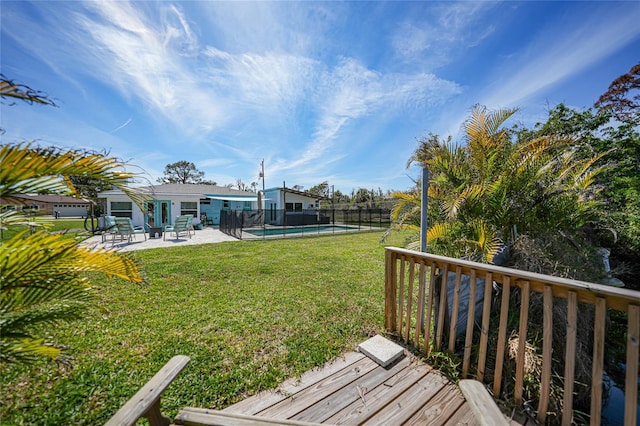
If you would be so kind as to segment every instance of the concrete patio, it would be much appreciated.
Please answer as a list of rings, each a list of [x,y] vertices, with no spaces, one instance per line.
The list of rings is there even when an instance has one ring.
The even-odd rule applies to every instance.
[[[112,242],[112,236],[107,236],[104,243],[102,241],[103,237],[100,235],[93,236],[82,242],[82,245],[86,245],[101,248],[116,249],[120,251],[130,251],[157,248],[162,248],[213,243],[218,243],[228,241],[239,241],[235,238],[227,235],[217,229],[209,227],[205,227],[204,229],[195,231],[191,238],[182,236],[176,240],[174,234],[167,235],[165,241],[162,237],[158,238],[149,238],[148,233],[146,242],[143,235],[135,235],[131,242],[126,241],[120,241],[118,237]]]

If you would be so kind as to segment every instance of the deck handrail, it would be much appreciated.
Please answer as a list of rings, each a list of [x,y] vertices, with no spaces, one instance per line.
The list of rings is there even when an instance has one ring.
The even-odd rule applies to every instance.
[[[488,344],[493,287],[497,286],[501,291],[499,322],[495,350],[495,364],[492,389],[496,397],[500,395],[502,384],[502,372],[507,340],[507,320],[509,315],[511,288],[521,288],[517,336],[527,336],[530,297],[538,292],[543,298],[542,365],[540,377],[540,394],[536,418],[544,423],[550,398],[552,356],[553,308],[554,298],[565,299],[567,306],[567,330],[564,350],[565,358],[562,423],[569,424],[573,421],[573,392],[578,311],[578,303],[593,305],[595,310],[593,328],[593,351],[590,418],[592,424],[600,424],[601,416],[605,332],[607,309],[613,309],[627,313],[627,328],[625,392],[625,424],[636,424],[638,357],[640,333],[640,292],[627,289],[568,279],[392,247],[387,247],[385,259],[385,327],[389,332],[396,333],[405,341],[428,355],[431,349],[455,351],[461,278],[466,275],[470,280],[470,300],[476,300],[477,279],[485,279],[483,306],[480,333],[474,333],[475,321],[475,303],[469,303],[461,371],[463,379],[475,372],[475,379],[486,383]],[[516,405],[523,406],[525,350],[527,338],[517,340],[514,397]],[[454,274],[454,289],[448,328],[444,329],[447,304],[447,289],[450,274]],[[437,275],[449,278],[437,283]],[[437,297],[436,284],[444,297]],[[442,342],[448,330],[448,342]]]

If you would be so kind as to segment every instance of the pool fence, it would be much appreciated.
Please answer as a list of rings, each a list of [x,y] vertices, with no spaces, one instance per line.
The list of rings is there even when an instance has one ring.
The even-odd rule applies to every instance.
[[[391,222],[390,218],[391,210],[382,208],[359,208],[357,209],[314,209],[293,211],[289,210],[222,210],[220,218],[220,230],[226,234],[239,239],[253,239],[271,237],[280,237],[300,236],[314,234],[323,234],[329,232],[337,232],[380,229],[387,229]]]

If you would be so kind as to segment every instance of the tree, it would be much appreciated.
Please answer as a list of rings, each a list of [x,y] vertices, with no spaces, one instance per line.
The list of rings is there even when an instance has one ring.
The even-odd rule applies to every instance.
[[[158,182],[163,183],[194,184],[211,183],[203,180],[204,172],[197,169],[194,163],[182,160],[177,162],[166,165],[164,171],[164,177],[156,179]]]
[[[543,123],[537,123],[533,129],[514,129],[519,140],[553,134],[561,134],[572,137],[595,153],[603,155],[602,161],[609,166],[597,176],[595,182],[601,189],[600,194],[604,202],[601,206],[602,213],[600,219],[599,228],[613,230],[600,233],[599,244],[612,249],[611,254],[611,264],[619,278],[630,288],[640,289],[640,283],[637,278],[640,272],[640,172],[640,132],[633,122],[620,122],[612,123],[613,111],[606,109],[602,109],[596,113],[591,109],[577,111],[560,104],[549,111],[547,121]]]
[[[328,181],[325,181],[321,183],[312,187],[308,190],[308,193],[322,197],[326,198],[330,198],[330,193]]]
[[[62,348],[46,339],[47,330],[61,323],[81,317],[83,309],[92,302],[93,296],[87,273],[96,272],[138,283],[143,281],[136,264],[131,258],[112,251],[80,246],[77,241],[60,234],[51,234],[44,230],[33,232],[26,228],[0,244],[0,324],[2,331],[0,335],[0,363],[27,362],[44,355],[62,362],[66,361]],[[46,193],[76,196],[81,195],[69,177],[78,176],[95,179],[122,190],[141,208],[146,197],[136,190],[128,187],[128,182],[136,175],[124,170],[127,165],[114,158],[88,151],[64,150],[53,147],[39,147],[29,143],[0,146],[0,198],[13,199],[21,194]],[[33,97],[20,86],[7,81],[3,75],[0,85],[2,98],[13,98],[31,102]],[[0,212],[0,228],[7,229],[24,227],[27,218],[17,212]]]
[[[606,110],[611,111],[617,120],[623,122],[631,122],[636,124],[640,123],[640,64],[635,64],[628,73],[622,75],[613,81],[610,85],[607,92],[601,96],[595,105],[600,111]]]
[[[466,136],[465,145],[453,145],[450,138],[443,140],[432,134],[420,140],[420,144],[410,159],[408,164],[419,163],[430,170],[429,202],[429,228],[427,237],[430,252],[486,262],[490,262],[502,247],[514,243],[518,236],[527,235],[535,237],[557,231],[573,235],[595,215],[597,188],[593,186],[594,178],[603,170],[595,164],[603,155],[588,156],[577,142],[568,136],[544,136],[513,142],[510,131],[501,128],[516,110],[489,111],[484,107],[476,106],[465,124]],[[393,194],[399,200],[391,215],[396,228],[408,228],[417,231],[414,240],[417,246],[420,218],[420,191],[418,185],[410,192]]]

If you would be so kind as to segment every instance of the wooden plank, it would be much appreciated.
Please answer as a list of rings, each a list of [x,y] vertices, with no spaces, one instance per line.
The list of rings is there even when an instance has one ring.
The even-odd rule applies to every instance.
[[[296,420],[322,422],[351,404],[359,400],[367,401],[368,397],[368,393],[409,367],[412,361],[409,357],[405,357],[390,368],[377,367],[374,371],[362,377],[317,403],[310,406],[291,418]]]
[[[397,278],[396,273],[396,254],[392,251],[386,250],[385,253],[385,328],[390,332],[396,331],[396,282]]]
[[[504,358],[506,350],[506,342],[507,324],[509,312],[510,284],[510,277],[506,276],[503,282],[500,317],[495,367],[493,393],[498,398],[501,392],[502,372],[504,362]]]
[[[407,295],[406,327],[404,335],[404,341],[409,342],[410,331],[412,322],[411,319],[413,312],[412,308],[413,296],[413,290],[415,278],[415,259],[412,258],[409,267],[410,267],[408,288]]]
[[[484,426],[508,426],[506,419],[496,404],[493,398],[481,382],[474,380],[460,380],[459,385],[460,389],[465,398],[479,423]]]
[[[396,423],[395,418],[387,422],[377,424],[403,424],[403,426],[420,425],[439,425],[445,423],[465,402],[458,388],[451,384],[448,384],[441,390],[424,404],[414,415],[403,423]]]
[[[145,417],[149,419],[151,425],[169,425],[170,422],[168,418],[161,415],[160,410],[160,398],[165,389],[174,381],[177,376],[186,366],[190,360],[188,356],[178,355],[171,358],[153,378],[148,382],[111,417],[104,426],[120,426],[136,424],[141,417]]]
[[[382,425],[403,424],[424,406],[425,403],[438,394],[438,392],[449,382],[437,372],[431,372],[424,377],[387,405],[366,421],[360,424],[365,425]]]
[[[345,369],[352,369],[354,364],[365,358],[364,354],[357,352],[348,352],[343,357],[329,362],[321,368],[304,373],[301,377],[295,377],[287,380],[280,385],[277,389],[261,392],[253,396],[243,400],[222,410],[225,412],[252,415],[257,413],[285,399],[294,394],[315,384],[329,376]]]
[[[397,330],[402,337],[403,333],[404,304],[405,296],[405,261],[404,257],[400,257],[400,279],[398,297],[398,321]]]
[[[627,350],[625,385],[625,424],[630,425],[637,424],[638,420],[637,415],[638,381],[638,375],[640,328],[640,306],[630,305],[628,313]]]
[[[571,425],[573,421],[573,392],[575,365],[576,337],[577,329],[577,292],[571,291],[567,300],[567,329],[565,359],[564,385],[562,425]]]
[[[328,424],[339,425],[345,424],[352,425],[357,425],[369,419],[376,413],[410,388],[417,382],[426,376],[433,369],[420,361],[411,365],[392,377],[381,385],[368,392],[364,400],[360,399],[357,400],[324,421]]]
[[[422,334],[422,329],[424,321],[425,306],[426,300],[425,295],[426,287],[426,265],[421,261],[419,268],[419,285],[417,305],[416,312],[416,323],[414,341],[414,346],[419,349],[420,345],[420,338]]]
[[[298,392],[294,395],[279,402],[255,414],[261,416],[275,418],[291,418],[306,408],[314,404],[372,371],[379,365],[369,358],[365,358],[353,364],[352,368],[342,370]]]
[[[543,302],[543,339],[540,396],[538,408],[537,418],[541,425],[545,423],[550,394],[550,389],[552,365],[553,320],[553,298],[551,286],[547,285],[544,289]]]
[[[475,304],[477,286],[476,271],[475,269],[471,271],[470,278],[470,302],[468,308],[468,313],[463,360],[462,373],[462,377],[463,379],[467,377],[470,364],[472,344],[473,344],[473,332],[475,321]]]
[[[486,364],[487,350],[488,337],[490,317],[491,301],[491,292],[493,284],[493,280],[492,273],[486,273],[485,282],[483,308],[481,331],[478,363],[477,372],[477,379],[482,382],[484,379],[485,368]]]
[[[521,304],[519,324],[518,346],[516,358],[516,375],[514,393],[514,399],[517,406],[522,406],[523,402],[524,373],[525,367],[525,355],[527,339],[527,329],[529,306],[529,299],[530,295],[528,282],[523,282],[521,285]]]
[[[174,420],[175,425],[190,426],[270,426],[276,425],[293,426],[319,426],[319,423],[304,422],[284,419],[272,419],[234,413],[225,412],[216,410],[187,407],[180,411]]]
[[[462,274],[460,265],[456,269],[456,274],[454,288],[453,309],[452,309],[450,325],[449,336],[449,343],[448,347],[449,351],[453,353],[455,350],[456,330],[459,311],[460,290]]]
[[[445,263],[442,269],[441,284],[438,317],[436,335],[436,339],[435,346],[437,350],[441,350],[441,344],[443,332],[444,324],[445,312],[447,304],[447,294],[448,274],[448,270],[449,264]]]
[[[478,426],[479,424],[472,410],[470,410],[467,403],[463,403],[454,414],[453,416],[446,421],[443,426]]]
[[[600,424],[601,420],[602,397],[603,381],[604,346],[605,342],[606,308],[606,300],[603,298],[596,298],[594,325],[593,346],[592,377],[591,392],[590,424],[595,426]]]
[[[436,269],[437,268],[435,262],[432,262],[430,268],[430,275],[426,318],[425,325],[424,340],[424,344],[423,346],[425,355],[429,357],[430,351],[430,342],[432,334],[432,320],[433,312],[434,296],[434,292]]]

